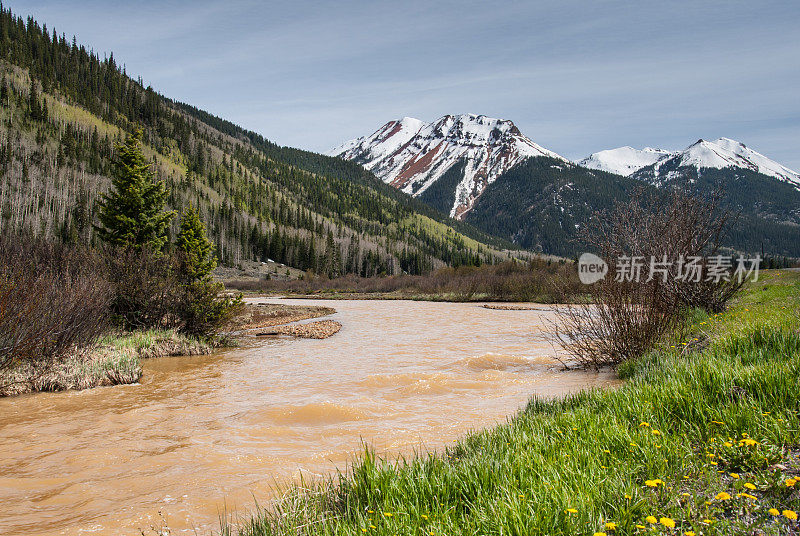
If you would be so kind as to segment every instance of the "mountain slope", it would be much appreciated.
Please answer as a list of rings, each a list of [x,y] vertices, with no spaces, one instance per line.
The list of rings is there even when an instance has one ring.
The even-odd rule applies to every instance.
[[[28,18],[27,22],[4,8],[0,14],[0,227],[59,237],[66,241],[96,242],[93,229],[98,195],[107,190],[114,144],[138,126],[144,129],[145,152],[170,192],[169,207],[179,209],[190,202],[198,206],[223,261],[234,264],[245,259],[273,259],[301,269],[334,276],[344,272],[368,275],[405,272],[420,273],[442,265],[476,264],[505,256],[482,241],[502,247],[503,243],[452,219],[384,184],[355,163],[277,145],[229,122],[185,104],[174,102],[127,76],[112,56],[105,59]]]
[[[447,115],[430,124],[409,117],[387,123],[371,135],[349,141],[327,153],[361,164],[385,182],[413,196],[421,196],[457,165],[461,166],[460,178],[456,183],[454,175],[449,174],[448,189],[453,188],[452,202],[447,201],[450,206],[439,204],[438,208],[447,210],[452,217],[461,219],[473,206],[485,188],[499,176],[528,157],[547,156],[566,161],[563,157],[539,146],[523,135],[511,121],[491,118],[482,115],[465,114],[461,115]],[[440,191],[436,197],[441,200],[445,193]]]
[[[466,216],[465,221],[493,234],[505,237],[528,249],[562,255],[575,255],[584,250],[585,245],[578,239],[580,232],[594,212],[612,209],[616,203],[626,203],[634,191],[643,189],[647,195],[657,196],[666,194],[666,188],[659,188],[630,177],[574,166],[560,166],[559,161],[545,157],[529,159],[505,173],[487,188],[474,208]],[[734,215],[733,224],[723,241],[724,245],[739,251],[757,253],[762,251],[771,256],[800,256],[800,193],[792,185],[746,170],[737,170],[734,176],[729,169],[719,170],[705,170],[700,181],[672,183],[677,187],[690,187],[699,195],[710,195],[718,191],[721,183],[726,187],[719,205]]]

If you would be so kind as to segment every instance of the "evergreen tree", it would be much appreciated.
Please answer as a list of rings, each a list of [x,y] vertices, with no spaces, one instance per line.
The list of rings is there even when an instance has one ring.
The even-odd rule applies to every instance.
[[[176,248],[183,253],[186,273],[187,278],[191,281],[209,281],[211,272],[216,268],[216,259],[213,254],[213,245],[207,237],[205,226],[199,217],[198,211],[190,204],[184,211],[181,217],[180,231],[176,240]]]
[[[138,128],[134,133],[128,136],[124,144],[117,144],[117,154],[113,163],[112,191],[101,198],[100,205],[100,225],[96,229],[101,239],[112,245],[140,250],[145,247],[160,253],[167,242],[167,225],[174,215],[173,211],[164,211],[164,205],[168,194],[162,181],[156,180],[150,164],[145,158],[141,149],[142,131]]]

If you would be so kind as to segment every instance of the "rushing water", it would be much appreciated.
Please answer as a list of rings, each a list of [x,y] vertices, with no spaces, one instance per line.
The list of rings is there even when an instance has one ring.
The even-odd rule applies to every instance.
[[[218,513],[224,509],[242,511],[272,495],[275,484],[343,468],[365,441],[390,454],[439,447],[470,430],[503,421],[534,395],[552,396],[592,386],[607,386],[616,383],[611,374],[561,371],[546,357],[554,351],[540,336],[551,312],[487,310],[479,305],[396,301],[343,301],[323,304],[335,306],[342,331],[327,340],[265,339],[252,346],[210,356],[146,360],[141,384],[100,388],[79,392],[35,394],[0,400],[0,535],[140,534],[167,522],[174,534],[206,534],[218,526]]]

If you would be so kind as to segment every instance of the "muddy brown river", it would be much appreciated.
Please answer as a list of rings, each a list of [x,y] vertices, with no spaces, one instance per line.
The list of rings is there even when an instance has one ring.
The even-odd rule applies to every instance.
[[[0,535],[152,534],[166,523],[173,535],[216,532],[220,511],[244,512],[274,495],[274,485],[342,469],[365,441],[386,454],[438,448],[471,430],[506,420],[533,395],[553,396],[590,387],[604,387],[618,383],[610,373],[560,371],[549,358],[554,349],[540,337],[552,312],[487,310],[479,305],[401,301],[349,301],[323,302],[280,300],[284,303],[327,304],[339,311],[331,317],[344,325],[338,334],[326,340],[263,339],[251,346],[209,356],[147,360],[141,384],[99,388],[80,392],[48,393],[0,399]]]

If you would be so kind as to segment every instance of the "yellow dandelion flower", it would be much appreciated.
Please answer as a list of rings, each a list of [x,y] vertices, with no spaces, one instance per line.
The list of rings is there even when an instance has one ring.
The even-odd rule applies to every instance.
[[[645,422],[641,422],[639,426],[642,427],[648,427],[650,426],[649,423]]]
[[[652,516],[648,516],[644,519],[649,523],[654,524],[658,522],[657,518],[651,515]]]
[[[740,493],[736,496],[747,498],[752,500],[756,500],[758,499],[757,497],[747,493]]]
[[[362,532],[366,533],[367,531],[367,529],[365,528],[360,529],[362,530]]]
[[[662,517],[659,519],[659,523],[669,528],[674,528],[676,524],[674,520],[670,518],[666,517]]]
[[[608,530],[616,530],[617,526],[617,524],[613,522],[609,522],[605,523],[605,529]]]
[[[371,528],[375,529],[377,528],[376,526],[371,524],[370,527]]]
[[[654,429],[650,432],[654,435],[661,435],[661,432],[658,430]]]
[[[703,519],[702,522],[707,525],[709,525],[713,524],[714,521],[710,519]]]
[[[748,482],[744,484],[744,487],[750,490],[755,490],[756,488],[756,486],[752,483]]]
[[[735,479],[739,479],[740,477],[738,473],[730,473],[730,476]]]
[[[595,536],[606,536],[608,535],[604,532],[596,532],[592,535]]]
[[[792,487],[799,481],[795,478],[790,478],[785,481],[785,485],[788,487]]]
[[[726,501],[731,499],[731,495],[729,493],[725,492],[719,492],[715,497],[716,500]]]
[[[785,517],[791,520],[796,520],[798,519],[798,515],[795,511],[791,510],[784,510],[782,513],[784,517]]]
[[[394,514],[389,512],[385,512],[382,514],[386,517],[392,517],[393,515]]]
[[[780,511],[778,509],[774,508],[770,508],[768,511],[771,515],[775,516],[779,516],[780,515]]]
[[[424,514],[422,514],[421,517],[426,520],[428,519],[428,516]]]
[[[729,448],[733,446],[731,442],[726,441],[725,443],[724,441],[724,446]]]
[[[638,524],[634,526],[638,529],[643,529],[647,528],[643,525],[638,525]]]
[[[573,508],[567,508],[565,511],[565,513],[573,514],[577,514],[578,513],[577,509]]]
[[[684,531],[684,536],[696,536],[695,532],[691,531],[686,531],[685,533]]]
[[[625,494],[624,497],[626,500],[630,500],[632,499],[631,495],[627,494]]]

